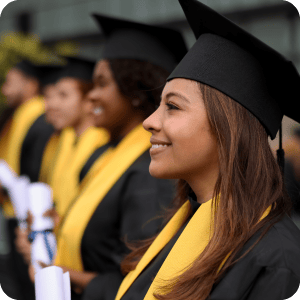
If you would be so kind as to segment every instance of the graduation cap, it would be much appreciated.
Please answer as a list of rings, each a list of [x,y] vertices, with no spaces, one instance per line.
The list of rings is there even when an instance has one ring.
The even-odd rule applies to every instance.
[[[88,59],[83,58],[79,57],[64,57],[67,59],[67,63],[65,67],[62,70],[59,75],[59,78],[68,77],[84,80],[90,81],[92,80],[93,72],[95,66],[95,62]]]
[[[300,78],[294,65],[279,53],[261,41],[226,18],[205,5],[195,0],[179,0],[188,21],[197,39],[193,46],[168,78],[168,80],[176,78],[186,78],[206,84],[224,93],[240,104],[253,114],[261,123],[270,137],[274,139],[279,129],[279,148],[277,152],[278,162],[283,172],[284,166],[284,152],[282,148],[282,119],[284,114],[300,123],[300,115],[295,106],[298,101]]]
[[[169,77],[168,81],[174,78],[185,78],[197,81],[213,87],[227,95],[250,111],[262,124],[270,137],[274,139],[281,125],[283,114],[300,123],[300,115],[295,106],[299,96],[300,77],[294,65],[279,53],[226,18],[205,5],[195,0],[179,0],[188,21],[197,39],[193,46]]]
[[[23,59],[13,67],[17,69],[26,75],[31,77],[34,78],[39,79],[40,74],[39,71],[38,65],[26,59]]]
[[[42,85],[43,86],[44,86],[56,83],[60,77],[63,67],[62,65],[45,65],[39,67],[40,81]]]
[[[106,38],[106,42],[102,57],[104,59],[134,59],[149,62],[171,72],[177,64],[187,52],[187,48],[182,35],[177,31],[172,29],[144,24],[97,14],[92,14],[102,30]]]

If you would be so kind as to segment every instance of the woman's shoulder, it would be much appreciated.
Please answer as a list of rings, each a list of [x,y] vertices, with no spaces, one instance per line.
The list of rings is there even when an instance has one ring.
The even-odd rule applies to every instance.
[[[285,215],[281,220],[274,224],[258,243],[250,253],[254,263],[260,265],[261,267],[282,268],[288,269],[300,277],[300,231],[298,228],[289,216]],[[257,241],[259,234],[257,234],[250,239],[248,247]]]

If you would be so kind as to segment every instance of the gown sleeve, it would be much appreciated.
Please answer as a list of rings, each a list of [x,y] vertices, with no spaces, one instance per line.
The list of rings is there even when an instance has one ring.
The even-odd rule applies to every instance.
[[[240,277],[232,276],[225,276],[221,283],[217,285],[210,295],[209,300],[276,300],[282,300],[290,298],[297,290],[299,286],[299,280],[295,274],[289,269],[282,267],[263,267],[259,272],[255,271],[254,272],[250,269],[243,274],[240,274]],[[252,277],[256,273],[255,279]]]
[[[299,287],[299,279],[289,270],[285,268],[276,268],[266,267],[260,274],[254,283],[246,299],[249,300],[262,300],[266,299],[279,300],[287,299],[293,296],[296,292]]]
[[[121,224],[121,236],[126,238],[129,242],[142,240],[150,237],[158,233],[161,228],[163,219],[162,216],[165,210],[170,204],[174,195],[173,193],[174,189],[173,183],[169,180],[156,179],[150,176],[148,169],[144,172],[133,174],[127,184],[122,203]]]
[[[81,300],[111,300],[115,298],[116,294],[121,283],[124,277],[122,276],[120,272],[106,272],[102,274],[98,274],[89,284],[84,291]]]
[[[128,175],[122,191],[119,196],[118,203],[115,208],[120,210],[119,231],[120,229],[119,237],[122,241],[126,240],[132,242],[145,239],[150,237],[157,233],[161,228],[163,218],[156,217],[162,214],[164,209],[170,205],[174,195],[174,183],[169,180],[156,179],[150,175],[148,170],[150,162],[146,161],[145,165],[143,164]],[[120,270],[111,271],[100,273],[91,281],[84,291],[81,300],[110,300],[115,298],[119,287],[124,277],[123,277]],[[124,243],[121,250],[119,249],[123,254],[119,261],[119,264],[128,250]]]

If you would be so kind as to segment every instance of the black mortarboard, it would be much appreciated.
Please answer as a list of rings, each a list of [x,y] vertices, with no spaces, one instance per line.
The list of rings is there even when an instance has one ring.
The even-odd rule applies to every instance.
[[[62,70],[59,76],[60,78],[64,77],[68,77],[85,80],[90,81],[92,81],[93,71],[95,66],[95,62],[88,59],[83,58],[79,57],[65,57],[67,60],[67,64]]]
[[[63,67],[64,66],[56,65],[44,65],[46,66],[41,66],[39,67],[40,79],[42,86],[46,86],[47,85],[56,83],[56,82],[60,77]]]
[[[300,123],[300,115],[295,106],[298,101],[299,94],[300,78],[295,66],[280,54],[229,20],[203,4],[195,0],[179,0],[188,21],[197,39],[196,42],[169,77],[168,81],[175,78],[185,78],[204,83],[226,94],[249,110],[262,124],[273,140],[281,126],[281,122],[284,114]]]
[[[37,65],[30,61],[25,59],[23,59],[13,67],[19,70],[26,75],[34,78],[39,79],[39,69]]]
[[[105,46],[102,56],[103,59],[134,59],[149,62],[171,72],[174,68],[187,52],[187,49],[182,35],[177,31],[172,29],[144,24],[97,14],[93,14],[93,15],[103,32],[107,40]]]

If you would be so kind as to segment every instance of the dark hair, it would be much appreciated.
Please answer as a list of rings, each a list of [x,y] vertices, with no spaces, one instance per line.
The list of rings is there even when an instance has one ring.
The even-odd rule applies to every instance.
[[[82,94],[83,97],[85,97],[93,87],[93,83],[90,81],[85,80],[81,79],[78,79],[74,78],[77,80],[79,89]]]
[[[108,59],[109,64],[115,80],[121,93],[127,98],[132,101],[134,99],[139,99],[140,104],[137,108],[144,114],[145,118],[152,114],[160,102],[160,97],[167,78],[169,74],[166,70],[151,63],[132,59]]]
[[[214,229],[212,237],[206,248],[194,262],[192,266],[179,276],[161,288],[155,297],[160,300],[190,300],[194,299],[205,300],[209,295],[213,286],[236,261],[236,256],[252,235],[263,228],[260,238],[261,239],[274,223],[278,221],[291,210],[291,202],[286,193],[281,172],[269,146],[267,133],[259,121],[247,110],[229,97],[217,90],[206,85],[199,83],[199,89],[202,95],[210,123],[211,129],[217,140],[220,170],[214,190],[213,200],[214,218],[213,223]],[[128,255],[122,263],[122,270],[127,272],[134,269],[141,257],[155,238],[151,238],[135,248],[132,253]],[[177,196],[175,200],[173,212],[169,216],[174,215],[176,211],[187,199],[190,189],[189,185],[184,180],[179,180]],[[268,207],[272,208],[267,217],[260,221],[261,217]],[[253,248],[250,248],[242,257],[248,253]],[[226,258],[224,265],[219,269]],[[220,201],[216,204],[216,199]]]

